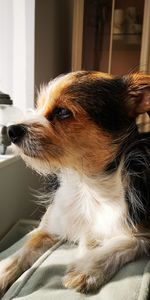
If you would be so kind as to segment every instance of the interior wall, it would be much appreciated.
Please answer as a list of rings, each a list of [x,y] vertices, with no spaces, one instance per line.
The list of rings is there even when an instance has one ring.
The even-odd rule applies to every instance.
[[[45,210],[40,206],[39,207],[38,202],[35,196],[37,191],[41,185],[41,178],[34,172],[30,169],[25,166],[24,162],[20,158],[11,163],[6,166],[2,164],[0,167],[0,189],[1,193],[0,200],[0,213],[1,211],[0,220],[0,238],[4,236],[12,227],[15,224],[21,219],[38,219]]]
[[[73,0],[36,0],[35,5],[35,88],[39,88],[40,84],[48,82],[51,79],[63,73],[69,72],[71,69],[71,54],[72,34],[73,12]]]

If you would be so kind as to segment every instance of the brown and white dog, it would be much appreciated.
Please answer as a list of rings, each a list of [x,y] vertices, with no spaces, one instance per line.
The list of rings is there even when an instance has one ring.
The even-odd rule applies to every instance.
[[[42,89],[38,97],[38,106],[34,117],[19,124],[13,125],[8,128],[8,133],[12,141],[27,164],[42,174],[57,173],[59,178],[59,187],[56,191],[52,203],[48,208],[37,229],[29,234],[29,239],[20,251],[0,263],[0,290],[2,295],[12,283],[27,269],[48,249],[61,239],[65,239],[79,244],[79,255],[77,260],[69,266],[64,279],[64,286],[85,293],[94,291],[106,283],[125,264],[149,252],[150,248],[150,194],[149,190],[150,184],[150,133],[139,133],[136,126],[135,119],[139,114],[150,111],[150,76],[142,74],[132,74],[120,77],[115,77],[99,72],[80,71],[65,75],[54,80]]]

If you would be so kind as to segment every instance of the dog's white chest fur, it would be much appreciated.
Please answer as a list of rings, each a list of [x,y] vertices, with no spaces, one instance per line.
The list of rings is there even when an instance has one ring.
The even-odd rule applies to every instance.
[[[100,182],[79,177],[75,172],[67,171],[62,176],[61,186],[56,193],[54,201],[47,215],[47,226],[49,231],[59,235],[63,238],[66,238],[73,241],[80,241],[85,238],[88,240],[92,239],[100,240],[104,240],[122,233],[122,225],[126,210],[126,205],[125,205],[123,188],[120,181],[120,174],[117,174],[111,178],[104,178]]]

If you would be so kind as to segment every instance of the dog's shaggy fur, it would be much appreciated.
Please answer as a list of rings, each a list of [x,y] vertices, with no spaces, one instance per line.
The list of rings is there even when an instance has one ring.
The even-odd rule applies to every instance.
[[[150,111],[150,76],[142,74],[132,74],[120,77],[114,77],[104,73],[80,71],[60,77],[50,82],[48,86],[43,87],[38,97],[37,110],[33,118],[8,128],[8,133],[12,141],[27,164],[42,174],[56,173],[59,178],[59,186],[53,196],[53,200],[37,229],[30,234],[28,242],[14,255],[0,264],[0,290],[2,294],[26,269],[30,267],[41,254],[62,238],[79,244],[78,258],[70,265],[64,278],[64,285],[68,288],[74,288],[78,291],[86,293],[93,291],[105,284],[123,265],[149,252],[150,244],[150,225],[149,221],[150,211],[150,133],[139,133],[135,121],[137,115]]]

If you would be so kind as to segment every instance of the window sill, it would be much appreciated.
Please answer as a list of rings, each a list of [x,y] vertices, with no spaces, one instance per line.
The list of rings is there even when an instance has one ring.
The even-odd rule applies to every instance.
[[[13,155],[0,155],[0,168],[6,167],[7,166],[19,160],[20,159],[19,156]]]

